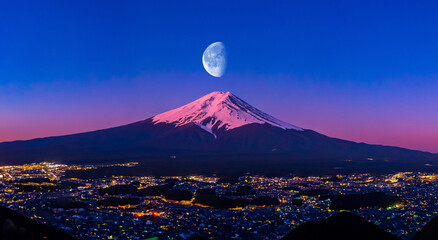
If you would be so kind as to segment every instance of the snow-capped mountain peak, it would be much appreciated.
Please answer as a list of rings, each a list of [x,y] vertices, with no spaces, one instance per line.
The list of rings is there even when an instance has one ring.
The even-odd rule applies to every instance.
[[[267,124],[284,129],[292,129],[301,131],[303,129],[277,119],[265,113],[250,105],[236,96],[229,92],[216,91],[206,95],[190,103],[178,108],[160,114],[153,117],[153,122],[158,123],[162,122],[167,123],[172,123],[176,126],[182,126],[190,123],[194,123],[214,135],[219,130],[227,130],[243,126],[243,125],[255,123],[262,124]]]

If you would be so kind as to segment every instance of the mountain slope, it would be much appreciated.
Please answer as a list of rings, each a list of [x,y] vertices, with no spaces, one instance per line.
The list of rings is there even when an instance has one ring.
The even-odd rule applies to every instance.
[[[424,168],[426,164],[434,165],[438,160],[438,156],[430,153],[399,148],[359,143],[328,137],[311,130],[303,129],[281,121],[255,108],[228,92],[214,92],[184,106],[129,125],[91,132],[23,141],[0,143],[0,164],[20,164],[29,162],[48,161],[71,163],[110,162],[135,160],[151,164],[159,164],[170,159],[170,156],[177,156],[178,160],[172,160],[171,165],[178,161],[181,166],[195,159],[199,160],[196,164],[204,166],[203,170],[214,169],[220,170],[223,165],[232,164],[236,167],[240,164],[242,169],[273,168],[274,164],[278,169],[290,171],[298,164],[307,164],[313,167],[342,168],[346,165],[359,170],[364,166],[375,168],[386,167],[391,170],[390,165],[411,169],[411,167]],[[312,164],[319,161],[318,165]]]

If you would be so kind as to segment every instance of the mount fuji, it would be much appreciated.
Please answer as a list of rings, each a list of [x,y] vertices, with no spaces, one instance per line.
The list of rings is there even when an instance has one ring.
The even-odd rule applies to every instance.
[[[35,139],[31,140],[0,143],[0,164],[19,164],[46,161],[65,163],[100,163],[137,161],[143,164],[144,173],[162,174],[221,173],[244,173],[249,171],[262,174],[304,173],[359,172],[366,171],[371,172],[403,170],[418,170],[437,171],[438,155],[430,153],[394,147],[353,142],[329,137],[311,130],[302,128],[282,121],[252,106],[229,92],[212,92],[186,105],[128,125],[95,131],[70,135]]]

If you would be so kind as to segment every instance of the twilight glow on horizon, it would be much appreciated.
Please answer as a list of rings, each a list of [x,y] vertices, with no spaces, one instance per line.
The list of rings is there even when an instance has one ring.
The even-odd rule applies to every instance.
[[[260,1],[191,2],[171,1],[133,1],[128,4],[116,1],[82,1],[72,2],[44,1],[23,3],[8,2],[0,3],[0,130],[0,142],[83,132],[117,126],[145,119],[188,103],[214,91],[228,91],[263,111],[285,122],[330,136],[360,142],[398,146],[438,153],[438,27],[438,2],[426,1],[416,4],[397,1],[376,2],[362,1],[344,1],[333,3],[322,1],[309,1],[298,3],[283,1],[272,4]],[[225,43],[227,50],[227,71],[221,78],[213,77],[206,72],[200,60],[207,45],[217,41]]]

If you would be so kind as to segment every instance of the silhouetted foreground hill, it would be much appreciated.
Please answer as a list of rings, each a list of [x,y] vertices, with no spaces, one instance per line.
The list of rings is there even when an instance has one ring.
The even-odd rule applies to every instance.
[[[343,240],[402,240],[397,236],[393,235],[381,229],[377,226],[354,214],[347,212],[341,212],[324,220],[315,222],[307,222],[299,226],[287,234],[282,240],[328,240],[330,239]]]
[[[59,230],[41,223],[37,222],[26,217],[12,210],[0,206],[0,240],[43,240],[41,239],[50,240],[74,240],[76,239],[67,234]]]
[[[430,221],[420,230],[418,231],[412,240],[434,240],[438,239],[438,216],[436,216]]]

